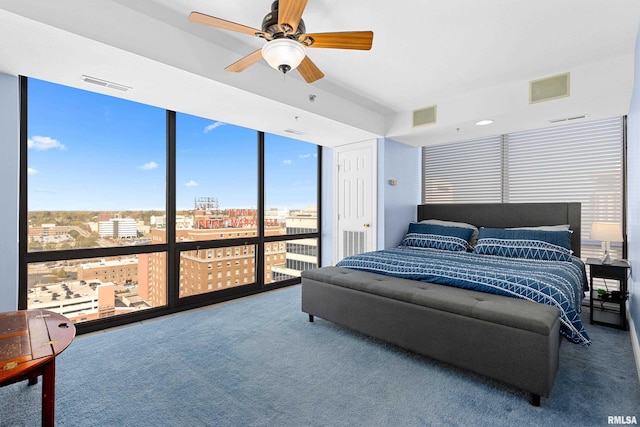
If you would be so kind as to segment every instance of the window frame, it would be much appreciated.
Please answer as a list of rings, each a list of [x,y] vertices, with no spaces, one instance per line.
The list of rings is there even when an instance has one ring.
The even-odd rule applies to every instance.
[[[20,147],[19,222],[18,309],[27,309],[28,264],[32,263],[142,254],[161,252],[166,253],[166,305],[101,319],[76,323],[77,333],[81,334],[161,316],[259,293],[300,283],[300,278],[292,278],[280,282],[265,284],[265,245],[275,242],[316,238],[318,243],[317,263],[321,266],[322,158],[322,147],[317,144],[317,177],[316,200],[318,215],[316,232],[273,236],[265,236],[264,222],[265,216],[265,133],[255,130],[258,160],[257,207],[257,235],[226,239],[186,242],[176,240],[176,111],[166,110],[165,134],[166,138],[166,243],[131,246],[103,247],[32,252],[28,251],[28,131],[28,77],[19,76],[20,94]],[[216,251],[243,245],[255,245],[255,283],[181,298],[179,294],[180,272],[180,255],[181,251],[198,250]]]

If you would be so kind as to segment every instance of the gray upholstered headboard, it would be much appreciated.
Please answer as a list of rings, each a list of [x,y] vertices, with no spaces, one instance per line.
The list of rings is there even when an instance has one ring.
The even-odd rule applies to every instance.
[[[575,256],[580,257],[581,231],[581,204],[576,202],[570,203],[526,203],[450,204],[430,204],[418,205],[417,212],[418,221],[426,219],[438,219],[470,223],[478,227],[491,227],[498,228],[569,224],[572,231],[572,249]]]

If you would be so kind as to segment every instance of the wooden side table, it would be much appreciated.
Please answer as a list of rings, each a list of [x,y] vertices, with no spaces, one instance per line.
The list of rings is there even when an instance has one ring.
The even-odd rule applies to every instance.
[[[72,341],[75,336],[75,326],[66,317],[50,311],[37,309],[0,313],[0,386],[4,386],[28,379],[30,385],[36,384],[38,376],[42,375],[43,379],[42,390],[42,426],[53,427],[54,423],[55,391],[55,359]]]
[[[590,272],[590,323],[616,327],[620,329],[627,330],[626,310],[627,288],[627,283],[629,264],[624,261],[616,260],[609,264],[604,264],[598,259],[592,258],[588,258],[586,262],[589,266]],[[616,280],[620,283],[618,292],[615,296],[610,293],[606,296],[602,296],[594,292],[593,283],[593,278],[609,279]]]

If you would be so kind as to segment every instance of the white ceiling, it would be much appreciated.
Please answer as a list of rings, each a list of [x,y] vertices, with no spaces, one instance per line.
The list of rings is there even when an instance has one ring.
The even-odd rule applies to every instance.
[[[587,114],[587,120],[623,115],[628,112],[633,84],[635,43],[640,21],[640,2],[636,0],[483,0],[409,0],[392,2],[379,0],[309,0],[303,16],[308,32],[371,30],[375,33],[371,51],[308,49],[307,53],[326,77],[309,85],[295,71],[285,77],[262,61],[241,73],[227,73],[223,68],[262,46],[264,40],[193,23],[186,18],[193,10],[259,29],[263,17],[270,10],[271,0],[204,1],[200,0],[0,0],[0,73],[24,75],[295,138],[327,146],[334,146],[379,137],[388,137],[407,144],[419,146],[549,126],[550,120]],[[528,81],[567,72],[571,73],[571,96],[533,105],[528,104]],[[412,110],[437,105],[437,124],[412,128]],[[83,74],[133,87],[125,93],[82,82]],[[480,119],[494,119],[494,124],[482,127],[473,124]],[[298,131],[304,135],[289,134],[286,129]]]

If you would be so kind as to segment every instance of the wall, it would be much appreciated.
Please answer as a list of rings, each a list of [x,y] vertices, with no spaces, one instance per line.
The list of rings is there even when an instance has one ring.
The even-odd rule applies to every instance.
[[[396,247],[406,232],[408,223],[416,219],[416,206],[421,200],[421,148],[409,146],[390,139],[377,139],[377,182],[376,186],[377,196],[377,249]],[[322,217],[322,266],[334,264],[334,249],[335,239],[333,226],[335,209],[334,202],[334,150],[330,148],[323,148]],[[397,180],[397,185],[393,186],[388,183],[392,179]]]
[[[379,158],[382,162],[378,177],[379,185],[379,203],[383,210],[382,215],[382,228],[378,230],[383,239],[379,244],[379,248],[390,248],[399,245],[407,229],[409,222],[416,220],[417,209],[416,205],[421,202],[421,148],[409,146],[390,139],[385,139],[380,141],[382,154]],[[391,180],[397,181],[397,185],[390,185]]]
[[[630,289],[629,308],[630,326],[635,335],[636,362],[640,373],[640,349],[638,345],[640,338],[640,32],[639,30],[635,50],[635,81],[631,103],[628,115],[627,127],[627,234],[628,258],[631,266],[632,274],[629,285]]]
[[[0,312],[17,310],[18,297],[18,223],[19,201],[19,84],[18,77],[0,74],[0,147],[2,147],[2,154],[0,158],[0,184],[3,207],[0,211],[0,247],[2,251],[0,258]]]

